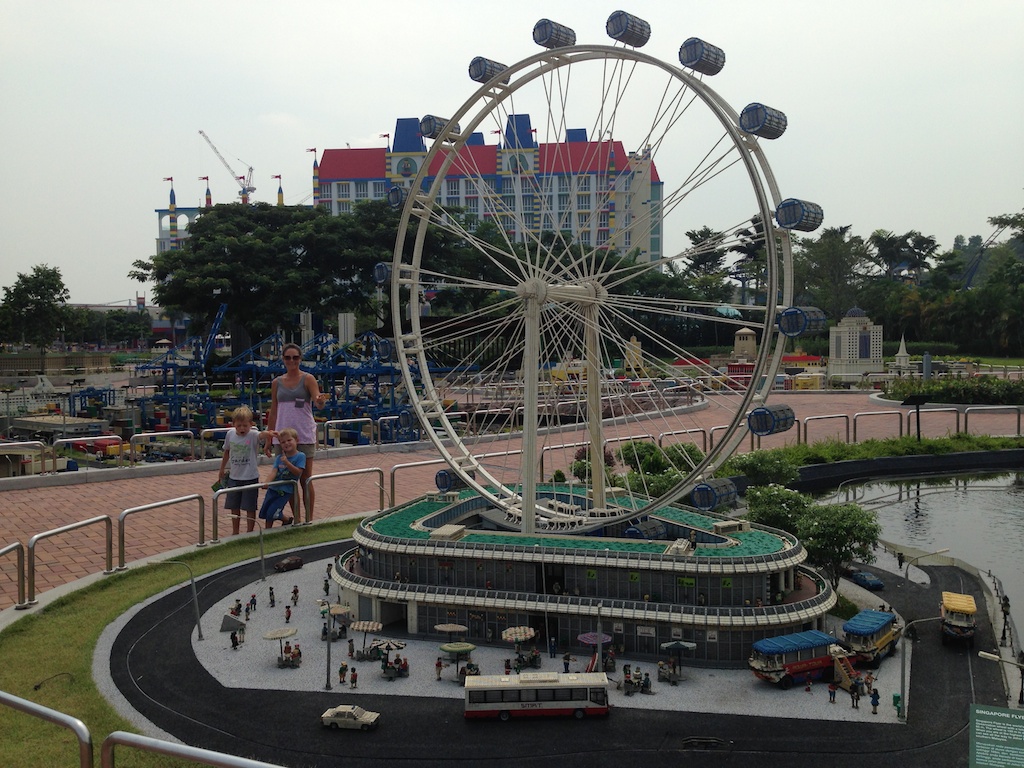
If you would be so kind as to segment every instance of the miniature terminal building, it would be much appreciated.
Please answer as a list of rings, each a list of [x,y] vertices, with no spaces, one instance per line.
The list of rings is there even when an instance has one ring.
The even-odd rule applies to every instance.
[[[825,615],[838,601],[827,581],[804,564],[807,554],[798,540],[786,532],[675,504],[634,516],[602,519],[587,514],[588,499],[578,486],[544,484],[538,488],[538,534],[520,534],[516,512],[496,509],[470,488],[431,494],[365,519],[354,533],[356,548],[337,557],[332,575],[358,619],[371,619],[413,635],[446,637],[433,629],[437,624],[460,623],[468,627],[466,639],[480,642],[495,641],[506,627],[525,625],[536,629],[535,644],[544,649],[552,636],[560,649],[579,648],[577,635],[602,627],[616,650],[632,657],[661,657],[660,644],[679,639],[697,644],[685,663],[706,666],[744,666],[753,643],[762,638],[823,627]],[[614,492],[609,488],[609,506],[615,505]]]

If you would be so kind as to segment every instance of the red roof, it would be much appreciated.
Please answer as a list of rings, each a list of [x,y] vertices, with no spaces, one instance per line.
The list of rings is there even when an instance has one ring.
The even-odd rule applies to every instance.
[[[819,363],[823,360],[823,356],[809,355],[784,355],[782,359],[783,363],[803,362],[812,363]]]
[[[340,149],[329,149],[324,151],[319,166],[319,177],[320,181],[339,180],[382,179],[386,177],[387,161],[386,157],[387,149],[381,146],[380,148]]]
[[[459,176],[478,175],[485,176],[497,174],[497,145],[464,145],[459,151],[458,156],[453,161],[447,172],[447,176]],[[429,171],[430,175],[435,176],[440,168],[442,162],[448,153],[436,155]]]

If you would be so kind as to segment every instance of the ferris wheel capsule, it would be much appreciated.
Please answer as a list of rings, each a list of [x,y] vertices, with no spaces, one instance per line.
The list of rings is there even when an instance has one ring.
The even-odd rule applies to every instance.
[[[439,117],[432,115],[426,115],[419,121],[420,133],[423,137],[431,139],[436,139],[440,137],[445,126],[449,121],[448,119]],[[458,134],[460,129],[457,123],[452,126],[452,133]]]
[[[537,22],[533,30],[533,39],[538,45],[550,49],[572,46],[576,44],[576,32],[572,29],[545,18]]]
[[[679,62],[684,66],[706,75],[714,75],[720,72],[724,66],[726,59],[725,53],[722,49],[708,43],[696,37],[691,37],[685,41],[679,49]]]
[[[470,64],[468,69],[470,78],[477,82],[486,83],[497,77],[503,72],[507,70],[507,66],[498,62],[479,56],[473,59]],[[501,80],[501,84],[509,84],[508,76]]]
[[[697,484],[691,492],[691,503],[698,509],[708,511],[713,510],[723,505],[733,504],[737,500],[738,491],[734,482],[725,478],[713,478]]]
[[[779,332],[788,337],[798,337],[820,332],[827,328],[827,321],[824,311],[814,307],[788,307],[779,314],[778,323]]]
[[[756,407],[747,416],[748,427],[752,433],[761,437],[788,431],[795,423],[795,415],[793,410],[790,406],[781,404]]]
[[[606,23],[606,31],[609,36],[625,45],[637,48],[641,47],[648,42],[651,34],[651,28],[648,22],[632,14],[620,10],[612,13]]]
[[[387,196],[387,201],[390,207],[396,210],[401,209],[404,205],[410,191],[405,187],[393,186],[388,189]]]
[[[821,206],[815,203],[792,198],[788,198],[778,205],[775,215],[778,225],[783,228],[810,232],[818,228],[823,221],[823,210]]]
[[[775,139],[783,135],[788,125],[787,116],[779,110],[759,103],[751,103],[741,112],[739,123],[742,131],[768,139]]]

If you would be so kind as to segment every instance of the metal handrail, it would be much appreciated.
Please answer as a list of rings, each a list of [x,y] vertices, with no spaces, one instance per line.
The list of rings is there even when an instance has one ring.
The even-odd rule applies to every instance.
[[[658,434],[657,443],[660,449],[664,447],[664,438],[667,437],[696,433],[700,433],[702,437],[702,450],[706,455],[708,448],[708,433],[706,429],[702,428],[694,428],[690,429],[670,431]]]
[[[190,439],[190,455],[194,456],[195,442],[195,435],[193,431],[189,430],[178,430],[176,431],[141,433],[133,435],[129,441],[129,455],[130,465],[134,467],[136,463],[136,455],[135,446],[144,441],[151,441],[151,438],[158,438],[178,436],[188,436]]]
[[[210,543],[214,544],[219,543],[219,531],[218,522],[219,498],[229,493],[237,492],[254,489],[265,489],[278,486],[286,485],[290,485],[297,489],[298,480],[278,480],[267,482],[258,482],[243,486],[238,486],[219,489],[213,493],[211,515],[211,538]],[[199,546],[203,546],[202,537]]]
[[[115,768],[115,745],[121,745],[131,747],[146,752],[164,755],[220,768],[285,768],[279,764],[264,762],[187,745],[165,741],[154,738],[122,731],[113,731],[101,744],[101,768]]]
[[[709,439],[709,449],[713,450],[715,445],[714,440],[715,433],[718,431],[727,430],[729,429],[729,425],[720,425],[711,427],[708,431]]]
[[[964,432],[969,433],[969,416],[971,413],[1015,411],[1017,417],[1016,422],[1016,436],[1021,436],[1022,411],[1024,407],[1013,405],[1000,405],[998,406],[969,406],[964,411]]]
[[[896,415],[899,428],[899,436],[901,439],[904,435],[904,428],[902,416],[902,412],[895,410],[889,410],[885,411],[881,411],[859,412],[854,414],[853,421],[853,442],[857,444],[857,429],[858,419],[863,416],[873,416]]]
[[[376,424],[378,437],[377,442],[379,444],[383,444],[383,440],[382,436],[383,432],[381,425],[385,421],[389,422],[393,421],[397,423],[400,417],[396,415],[392,416],[385,416],[379,417]]]
[[[25,600],[25,557],[24,546],[19,540],[0,549],[0,557],[1,557],[13,551],[17,552],[17,578],[18,600],[15,606],[18,609],[23,609],[27,607]]]
[[[910,432],[911,417],[918,413],[918,428],[920,428],[920,414],[929,413],[956,413],[956,432],[960,433],[960,410],[956,408],[933,408],[931,409],[912,409],[907,412],[906,423],[907,431]]]
[[[38,542],[47,538],[100,522],[104,522],[106,526],[106,570],[102,573],[107,574],[113,573],[112,560],[112,521],[109,515],[101,515],[37,534],[31,537],[28,543],[27,580],[28,586],[27,605],[34,605],[38,602],[35,598],[35,547]]]
[[[353,470],[346,470],[309,476],[305,482],[306,491],[303,496],[306,516],[305,523],[310,524],[312,517],[312,512],[309,502],[313,481],[323,479],[371,473],[377,474],[379,478],[378,486],[379,490],[379,502],[378,511],[383,511],[385,507],[384,470],[379,467],[372,467]]]
[[[199,500],[199,529],[200,533],[198,547],[205,547],[205,502],[202,496],[198,494],[190,494],[190,495],[173,499],[165,500],[123,510],[118,517],[118,570],[125,570],[125,521],[128,516],[135,513],[168,506],[194,500]]]
[[[118,445],[117,464],[118,468],[123,467],[123,439],[118,435],[100,435],[74,438],[64,438],[54,441],[52,445],[53,449],[53,457],[52,472],[57,473],[57,447],[63,444],[89,443],[101,440],[116,440]]]
[[[0,690],[0,703],[31,716],[62,726],[72,731],[78,740],[79,748],[79,763],[81,768],[91,768],[94,764],[93,759],[92,738],[87,726],[79,719],[14,695]]]
[[[804,437],[803,440],[804,444],[809,444],[808,435],[808,423],[812,421],[842,418],[845,424],[845,442],[850,444],[850,419],[849,414],[832,414],[825,415],[806,417],[802,420]]]

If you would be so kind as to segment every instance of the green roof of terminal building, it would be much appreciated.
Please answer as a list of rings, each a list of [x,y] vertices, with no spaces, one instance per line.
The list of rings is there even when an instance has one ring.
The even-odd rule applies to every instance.
[[[459,540],[465,543],[522,546],[540,545],[548,547],[592,551],[630,552],[656,554],[664,553],[672,542],[661,540],[634,539],[576,535],[562,533],[529,535],[491,531],[478,533],[470,530]],[[451,506],[449,501],[435,501],[428,496],[411,501],[363,524],[379,534],[391,538],[422,541],[430,539],[430,530],[415,524]],[[759,530],[729,532],[728,537],[736,542],[736,546],[720,547],[697,546],[693,555],[700,557],[748,557],[772,554],[784,548],[785,542],[774,534]],[[647,514],[680,525],[711,532],[717,519],[689,509],[674,507],[665,507]],[[468,488],[460,491],[460,500],[472,498],[476,493]],[[560,489],[544,487],[548,491]]]

